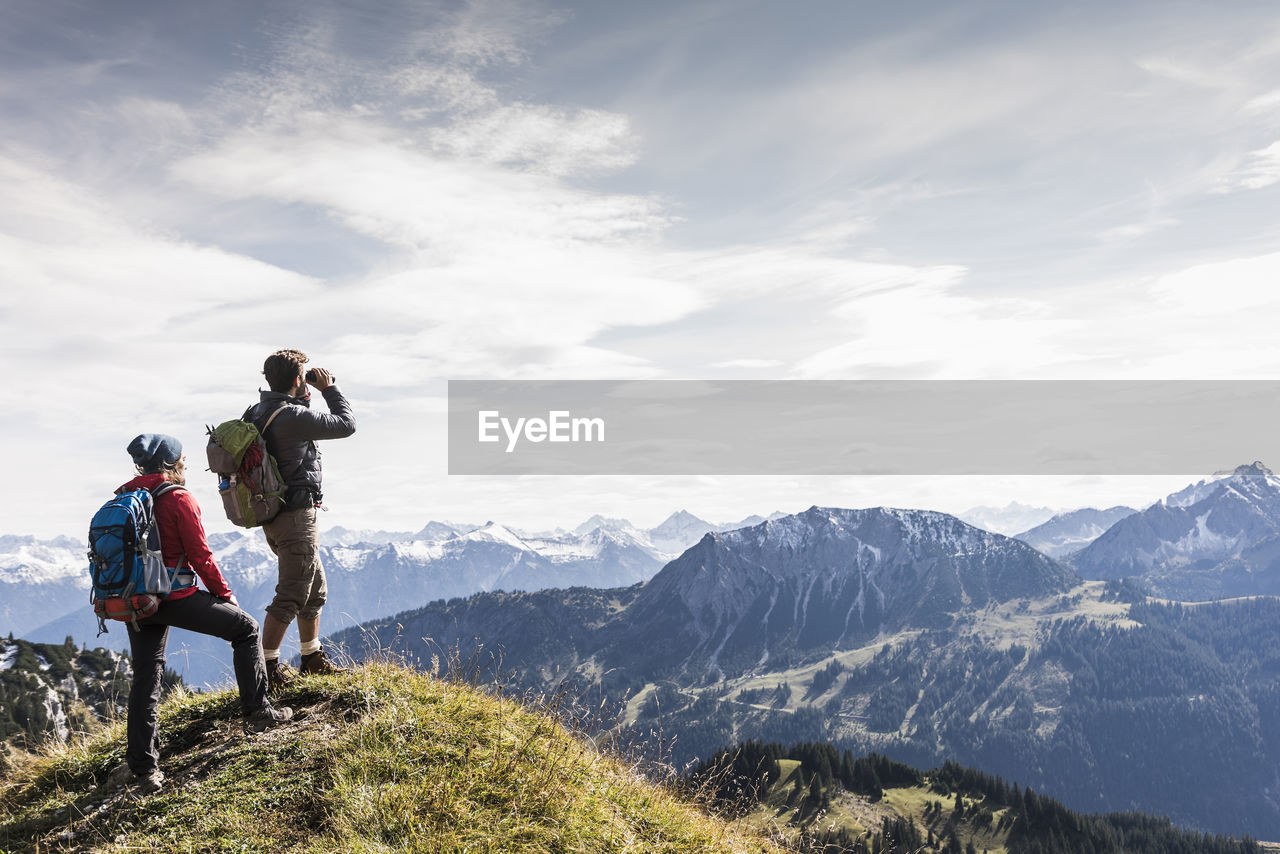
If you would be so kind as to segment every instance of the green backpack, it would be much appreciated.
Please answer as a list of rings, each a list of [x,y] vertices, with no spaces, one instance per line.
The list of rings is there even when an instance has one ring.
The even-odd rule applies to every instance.
[[[228,520],[239,526],[249,528],[258,526],[273,519],[285,505],[285,486],[275,459],[268,451],[264,437],[273,420],[289,404],[283,404],[268,417],[261,434],[253,423],[244,418],[229,420],[208,429],[207,456],[210,470],[219,476],[219,491]]]

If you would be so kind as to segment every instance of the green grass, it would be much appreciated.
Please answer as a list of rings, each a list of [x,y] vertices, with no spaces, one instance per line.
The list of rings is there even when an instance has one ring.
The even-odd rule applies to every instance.
[[[723,821],[643,778],[625,761],[596,749],[546,715],[465,684],[417,674],[389,664],[370,664],[339,676],[306,678],[281,698],[297,715],[294,723],[257,736],[241,732],[236,692],[173,695],[161,707],[162,769],[168,778],[163,790],[149,797],[105,785],[107,774],[123,760],[123,727],[115,726],[39,760],[0,783],[0,851],[329,852],[740,852],[777,850],[765,835]]]

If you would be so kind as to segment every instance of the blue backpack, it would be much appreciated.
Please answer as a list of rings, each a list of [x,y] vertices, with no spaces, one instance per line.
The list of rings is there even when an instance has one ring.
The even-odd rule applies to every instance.
[[[140,489],[118,493],[94,514],[89,529],[89,570],[92,584],[91,600],[100,625],[99,637],[106,629],[105,619],[131,622],[137,629],[137,621],[153,615],[163,597],[174,591],[194,586],[195,574],[191,569],[173,569],[165,567],[162,556],[159,532],[154,516],[154,499],[182,487],[166,482],[156,486],[154,490]]]

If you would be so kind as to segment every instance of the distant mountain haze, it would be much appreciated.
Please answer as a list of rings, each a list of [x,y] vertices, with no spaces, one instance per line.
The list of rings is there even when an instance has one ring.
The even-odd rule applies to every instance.
[[[985,506],[974,507],[957,514],[958,518],[972,525],[997,533],[1008,535],[1034,527],[1047,521],[1055,515],[1056,511],[1050,508],[1032,506],[1015,501],[1001,507]]]
[[[1013,536],[1049,556],[1059,558],[1080,550],[1099,537],[1116,522],[1136,512],[1133,508],[1118,506],[1103,510],[1085,508],[1058,514],[1042,524]]]

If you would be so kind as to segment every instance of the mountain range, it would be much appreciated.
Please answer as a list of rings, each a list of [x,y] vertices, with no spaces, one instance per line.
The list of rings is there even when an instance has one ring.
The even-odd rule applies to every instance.
[[[860,753],[871,749],[922,766],[951,758],[1014,779],[1088,810],[1141,809],[1212,831],[1280,838],[1280,601],[1266,597],[1187,608],[1153,603],[1132,582],[1089,580],[1019,540],[981,530],[939,512],[882,508],[855,510],[816,508],[733,532],[709,534],[647,582],[627,587],[481,594],[406,611],[335,638],[356,654],[368,646],[421,662],[449,655],[474,667],[490,666],[520,689],[566,692],[619,703],[622,736],[644,746],[659,744],[676,763],[694,761],[738,740],[829,741]],[[1211,492],[1235,489],[1231,475]]]
[[[526,533],[492,522],[477,526],[433,521],[414,533],[330,529],[321,535],[321,557],[327,569],[329,589],[326,629],[353,625],[402,610],[405,606],[492,590],[532,590],[579,585],[621,586],[648,579],[669,560],[708,531],[739,527],[742,523],[712,524],[681,510],[653,529],[640,529],[625,520],[590,519],[572,531]],[[107,635],[98,638],[98,625],[88,606],[89,586],[84,542],[65,537],[41,541],[31,536],[0,536],[0,630],[38,642],[61,643],[67,636],[124,651],[129,645],[122,626],[110,627]],[[259,530],[212,534],[209,539],[215,559],[244,608],[259,617],[275,593],[276,561]],[[209,685],[229,677],[229,657],[221,641],[181,632],[170,641],[169,660],[189,684]]]
[[[900,633],[949,629],[959,612],[989,612],[1012,600],[1039,601],[1059,598],[1082,583],[1072,570],[1018,540],[976,528],[948,515],[932,511],[880,508],[853,510],[818,507],[735,531],[708,534],[648,581],[628,587],[492,593],[436,602],[360,627],[389,649],[399,636],[430,639],[469,655],[474,641],[503,646],[511,666],[531,667],[545,649],[565,663],[564,655],[605,668],[614,683],[639,687],[662,678],[698,686],[788,668],[839,649],[857,648]],[[347,634],[348,646],[358,646],[354,634]]]

